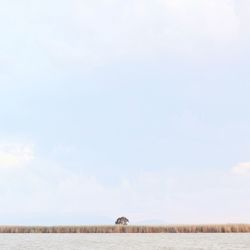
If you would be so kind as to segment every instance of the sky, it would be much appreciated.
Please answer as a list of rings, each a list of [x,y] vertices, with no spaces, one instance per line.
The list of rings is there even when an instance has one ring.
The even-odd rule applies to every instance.
[[[246,0],[124,0],[53,0],[0,0],[0,205],[0,224],[46,225],[71,224],[113,224],[117,217],[126,216],[132,224],[241,223],[250,223],[250,77],[249,73],[250,59],[250,2]]]

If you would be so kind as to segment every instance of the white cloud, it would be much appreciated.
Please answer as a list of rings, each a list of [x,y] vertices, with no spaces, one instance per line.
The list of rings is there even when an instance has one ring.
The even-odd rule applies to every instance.
[[[205,173],[193,173],[177,170],[160,170],[136,172],[128,176],[121,176],[114,184],[109,184],[91,173],[91,171],[84,171],[84,166],[80,169],[62,167],[57,163],[36,158],[29,168],[25,168],[21,171],[2,171],[0,177],[0,215],[15,215],[17,219],[25,215],[40,215],[44,218],[49,218],[46,223],[53,223],[53,218],[60,217],[59,224],[65,223],[64,218],[71,214],[76,218],[82,216],[96,218],[104,216],[111,219],[111,223],[118,216],[123,215],[128,216],[132,223],[148,220],[160,220],[169,223],[203,223],[238,222],[247,217],[247,210],[242,212],[240,218],[238,214],[242,207],[246,208],[250,207],[248,200],[249,193],[247,187],[248,183],[242,184],[229,179],[211,170]],[[32,223],[45,223],[37,217]],[[225,204],[229,207],[226,214],[224,210]],[[84,223],[84,221],[76,220],[76,223]]]
[[[54,1],[52,6],[51,1],[47,1],[37,2],[38,1],[22,3],[15,9],[11,3],[6,1],[4,10],[0,18],[0,26],[3,30],[0,44],[3,49],[1,56],[4,67],[10,67],[19,75],[32,76],[32,71],[37,78],[37,73],[50,68],[73,70],[78,69],[82,70],[96,65],[109,63],[117,60],[146,57],[157,57],[165,55],[198,56],[209,57],[211,50],[223,54],[229,53],[240,47],[240,40],[249,36],[249,32],[247,16],[250,3],[245,1],[237,4],[232,0],[204,0],[200,1],[194,0],[161,0],[151,1],[147,0],[125,1],[82,1],[78,0],[66,1]],[[14,17],[8,13],[13,13]],[[240,48],[243,53],[244,48]]]
[[[240,163],[233,167],[232,169],[232,173],[236,175],[246,176],[250,176],[250,162],[242,162],[244,163]]]
[[[34,158],[33,146],[32,145],[20,144],[13,143],[11,144],[0,144],[0,168],[5,168],[22,167],[28,165]]]
[[[225,50],[226,46],[231,44],[239,39],[239,18],[236,14],[233,1],[225,0],[216,1],[206,0],[201,1],[191,0],[192,1],[178,0],[174,1],[168,0],[144,1],[140,0],[127,2],[128,1],[104,1],[106,2],[92,1],[90,2],[74,0],[71,6],[73,16],[68,27],[78,31],[78,42],[71,38],[77,35],[71,31],[72,36],[64,40],[64,45],[72,49],[64,51],[71,51],[70,54],[78,60],[86,60],[97,63],[100,62],[109,62],[117,58],[143,56],[159,56],[163,53],[169,55],[177,54],[190,55],[199,54],[208,50],[216,48]]]
[[[165,180],[161,179],[155,179],[159,174],[154,175],[154,173],[148,174],[136,175],[126,180],[122,180],[117,184],[113,186],[106,185],[99,179],[88,173],[80,174],[71,170],[46,164],[37,168],[37,165],[16,174],[10,173],[0,176],[0,192],[1,202],[0,215],[6,212],[16,214],[18,210],[19,215],[26,214],[42,214],[45,216],[53,216],[71,214],[99,217],[104,216],[115,219],[118,215],[127,214],[132,221],[161,218],[160,211],[164,211],[166,207],[168,185],[166,176],[164,176]]]

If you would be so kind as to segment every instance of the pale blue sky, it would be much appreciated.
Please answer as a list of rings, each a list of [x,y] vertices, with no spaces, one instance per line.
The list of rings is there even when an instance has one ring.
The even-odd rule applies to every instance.
[[[90,224],[113,223],[117,216],[125,215],[134,223],[199,223],[250,222],[250,103],[249,98],[250,88],[249,61],[250,51],[250,3],[246,0],[181,0],[87,1],[73,0],[55,1],[1,0],[0,5],[0,172],[0,224]]]

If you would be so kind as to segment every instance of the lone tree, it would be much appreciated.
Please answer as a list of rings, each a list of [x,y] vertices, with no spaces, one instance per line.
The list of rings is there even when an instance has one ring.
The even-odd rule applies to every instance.
[[[116,220],[115,224],[120,225],[128,225],[129,221],[126,217],[120,217]]]

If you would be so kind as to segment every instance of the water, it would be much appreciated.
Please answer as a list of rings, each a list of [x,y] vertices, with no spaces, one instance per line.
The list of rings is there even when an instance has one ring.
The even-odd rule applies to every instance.
[[[0,249],[3,250],[96,250],[100,249],[105,250],[175,250],[237,250],[250,249],[250,234],[0,234]]]

